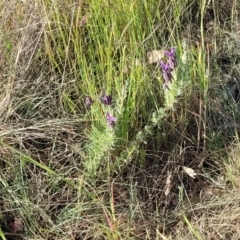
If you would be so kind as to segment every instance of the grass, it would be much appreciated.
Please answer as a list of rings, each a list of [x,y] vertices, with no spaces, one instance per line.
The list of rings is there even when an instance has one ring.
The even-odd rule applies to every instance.
[[[0,138],[0,239],[179,239],[239,239],[239,147],[239,88],[240,70],[238,49],[240,45],[239,38],[240,25],[238,25],[240,5],[236,0],[225,3],[221,1],[152,1],[109,1],[97,0],[91,1],[61,0],[21,1],[12,0],[7,3],[1,1],[0,63],[1,75],[0,111],[1,115]],[[162,51],[169,51],[173,46],[176,52],[175,60],[177,64],[171,72],[171,80],[164,86],[164,77],[160,64],[160,58],[165,64],[168,58]],[[110,127],[106,118],[107,114],[117,119]],[[159,55],[157,60],[150,59],[155,49]],[[86,106],[86,96],[92,99],[91,105]]]

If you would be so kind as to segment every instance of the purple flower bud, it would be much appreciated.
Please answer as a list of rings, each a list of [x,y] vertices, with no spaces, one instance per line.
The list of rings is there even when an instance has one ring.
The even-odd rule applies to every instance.
[[[102,103],[105,105],[111,105],[112,103],[112,97],[110,95],[106,95],[105,92],[101,98]]]
[[[106,117],[107,121],[107,125],[111,128],[113,128],[115,126],[117,119],[116,117],[110,116],[112,115],[108,112],[107,111]]]
[[[93,102],[92,98],[88,96],[86,96],[85,101],[85,105],[88,109],[89,108],[92,106]]]
[[[162,70],[163,77],[165,82],[168,83],[170,80],[171,82],[172,77],[171,70],[169,64],[170,63],[164,63],[161,59],[160,63]]]
[[[175,70],[174,69],[176,66],[176,58],[175,53],[175,49],[173,46],[170,51],[166,51],[164,52],[165,54],[168,58],[169,67],[171,70]]]

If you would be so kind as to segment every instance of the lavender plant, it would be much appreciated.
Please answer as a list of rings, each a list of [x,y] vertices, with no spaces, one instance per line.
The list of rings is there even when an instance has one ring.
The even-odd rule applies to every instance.
[[[86,96],[85,103],[86,106],[93,116],[97,116],[97,119],[93,120],[91,126],[91,131],[89,135],[88,133],[88,138],[89,142],[86,146],[86,159],[84,162],[85,170],[89,177],[95,177],[97,172],[102,163],[103,158],[108,155],[108,154],[113,148],[115,141],[115,133],[114,128],[117,121],[117,117],[113,116],[112,112],[114,111],[112,104],[112,97],[104,93],[100,98],[100,104],[93,104],[94,102],[90,96]]]
[[[169,111],[173,110],[174,106],[178,100],[178,96],[182,94],[191,81],[188,77],[190,68],[189,65],[191,63],[189,59],[187,59],[189,50],[186,48],[184,42],[183,45],[178,47],[181,54],[178,60],[176,53],[176,48],[171,48],[171,50],[164,53],[168,61],[160,61],[160,64],[162,72],[164,92],[164,100],[165,98],[164,106],[158,106],[151,116],[151,122],[145,125],[144,129],[138,131],[135,137],[131,142],[114,162],[111,167],[114,172],[117,169],[119,169],[134,158],[134,155],[138,153],[140,148],[140,144],[146,143],[148,137],[154,134],[154,130],[153,129],[157,126],[162,124],[169,113]]]

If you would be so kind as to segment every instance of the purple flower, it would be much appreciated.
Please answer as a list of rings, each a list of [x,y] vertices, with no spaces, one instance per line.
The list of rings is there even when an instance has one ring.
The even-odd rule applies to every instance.
[[[162,72],[165,83],[169,83],[167,82],[171,81],[172,78],[171,69],[169,65],[169,63],[165,63],[161,60],[160,59],[160,63],[162,70]]]
[[[86,96],[85,101],[85,105],[88,109],[89,108],[92,106],[93,102],[92,98],[88,96]]]
[[[107,121],[107,125],[111,128],[113,128],[115,126],[117,119],[116,117],[110,116],[112,115],[108,112],[107,111],[106,117]]]
[[[170,51],[166,51],[164,52],[167,57],[168,57],[168,61],[167,62],[169,63],[169,67],[171,70],[175,70],[174,69],[176,66],[176,58],[175,53],[175,49],[173,46]]]
[[[172,77],[172,72],[176,67],[177,64],[176,63],[175,49],[173,46],[170,51],[165,51],[164,54],[166,55],[168,59],[166,63],[161,60],[160,59],[161,70],[162,68],[162,73],[164,81],[163,86],[164,90],[168,88],[169,81],[170,82],[171,82],[173,75]]]
[[[105,105],[111,105],[112,103],[112,97],[110,95],[106,95],[106,94],[105,92],[101,98],[102,103]]]

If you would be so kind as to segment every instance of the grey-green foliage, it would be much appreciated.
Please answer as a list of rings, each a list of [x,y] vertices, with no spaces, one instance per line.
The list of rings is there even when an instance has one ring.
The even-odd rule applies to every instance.
[[[164,121],[177,102],[180,95],[182,95],[191,82],[189,76],[189,64],[191,64],[188,54],[188,50],[183,43],[183,46],[179,46],[178,57],[178,66],[173,74],[173,79],[168,88],[164,90],[164,105],[159,107],[151,114],[149,114],[149,123],[137,132],[134,138],[123,148],[121,150],[119,155],[115,156],[113,162],[111,157],[110,152],[114,149],[117,137],[114,133],[116,129],[110,129],[106,127],[103,119],[101,131],[99,127],[92,125],[92,130],[89,136],[89,144],[87,147],[87,161],[85,161],[85,170],[90,174],[96,176],[98,168],[102,165],[107,166],[106,163],[110,161],[111,163],[105,168],[109,173],[119,171],[122,167],[131,162],[135,155],[138,154],[140,148],[140,144],[145,143],[150,136],[153,136],[154,128],[164,123]],[[118,110],[118,118],[121,118],[122,111]],[[124,101],[121,101],[121,109],[124,109]],[[98,172],[98,176],[100,179],[102,173]],[[121,122],[116,126],[121,128]],[[103,176],[106,176],[106,172],[103,171]],[[117,99],[116,102],[120,102]]]

